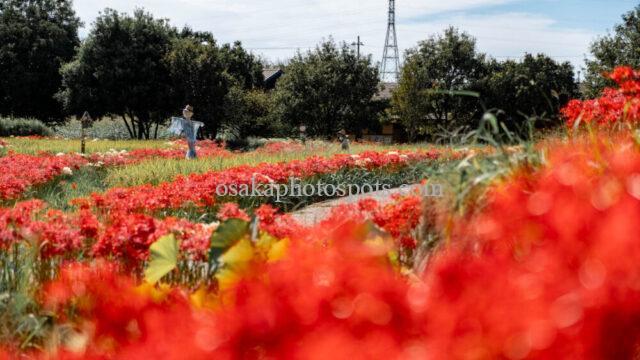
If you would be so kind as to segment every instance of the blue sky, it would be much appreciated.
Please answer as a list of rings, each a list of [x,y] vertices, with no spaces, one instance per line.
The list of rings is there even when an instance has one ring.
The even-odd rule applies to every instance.
[[[372,55],[376,62],[381,56],[386,28],[387,0],[137,0],[106,0],[98,2],[91,0],[74,0],[79,15],[87,25],[81,34],[86,34],[101,9],[108,7],[130,13],[135,7],[143,7],[158,17],[169,18],[175,26],[188,25],[194,29],[211,31],[222,42],[241,40],[245,46],[255,53],[271,61],[287,60],[298,50],[305,51],[324,39],[331,37],[338,41],[354,42],[359,34],[364,42],[363,53]],[[452,25],[468,32],[477,38],[479,50],[501,59],[521,57],[525,53],[543,52],[561,61],[570,61],[578,69],[582,66],[584,58],[588,53],[589,44],[596,38],[603,35],[620,21],[621,15],[640,3],[628,0],[396,0],[398,37],[401,50],[416,46],[417,42]]]

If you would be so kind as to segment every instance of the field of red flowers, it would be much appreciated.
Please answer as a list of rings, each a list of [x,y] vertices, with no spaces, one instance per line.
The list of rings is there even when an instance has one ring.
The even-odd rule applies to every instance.
[[[8,183],[2,193],[7,205],[0,210],[0,339],[5,357],[80,359],[290,358],[295,359],[624,359],[640,357],[640,244],[635,237],[640,231],[640,138],[636,130],[640,100],[640,72],[621,67],[609,75],[620,86],[607,90],[600,99],[573,101],[562,111],[567,120],[567,134],[510,152],[430,149],[398,151],[382,150],[269,164],[249,165],[185,176],[161,184],[108,189],[73,201],[73,211],[58,209],[40,199],[23,198],[28,188],[54,181],[59,174],[103,161],[104,166],[123,166],[157,156],[180,157],[173,149],[129,152],[125,160],[112,162],[73,155],[40,154],[32,157],[9,152],[0,162]],[[394,197],[390,203],[368,199],[336,207],[326,219],[308,227],[269,203],[248,209],[239,202],[215,196],[218,185],[247,184],[257,177],[262,184],[282,184],[289,178],[313,179],[340,174],[397,174],[422,163],[449,172],[424,182],[450,180],[472,167],[476,177],[450,184],[444,198],[425,198],[418,193]],[[215,222],[179,217],[179,209],[196,209],[198,214],[214,213]],[[274,153],[303,145],[276,144],[260,151]],[[484,162],[502,170],[491,179],[483,168]],[[236,156],[212,145],[210,156]]]

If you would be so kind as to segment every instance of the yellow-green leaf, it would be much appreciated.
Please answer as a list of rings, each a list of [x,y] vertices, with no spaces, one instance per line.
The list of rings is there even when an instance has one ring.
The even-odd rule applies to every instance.
[[[150,261],[144,272],[145,279],[148,283],[155,284],[163,277],[177,267],[177,263],[179,250],[178,247],[178,242],[173,235],[168,235],[163,237],[162,237],[150,246]]]
[[[220,225],[212,235],[209,255],[210,261],[214,261],[228,249],[249,233],[249,223],[239,219],[229,219]]]

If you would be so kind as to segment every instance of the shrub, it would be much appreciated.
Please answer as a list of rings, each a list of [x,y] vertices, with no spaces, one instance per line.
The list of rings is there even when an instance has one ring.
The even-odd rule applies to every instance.
[[[123,121],[107,118],[102,118],[102,119],[94,121],[91,126],[86,131],[86,135],[88,138],[92,138],[116,140],[123,140],[130,139],[131,137]],[[74,119],[67,122],[63,126],[56,127],[55,131],[56,135],[66,138],[80,138],[81,134],[81,125],[80,121]],[[172,136],[168,132],[165,126],[160,126],[158,132],[158,138],[162,139],[166,139]],[[152,138],[154,134],[154,132],[152,128]]]
[[[7,136],[31,136],[35,135],[42,136],[48,136],[52,135],[52,131],[39,120],[19,118],[0,118],[0,136],[6,137]]]

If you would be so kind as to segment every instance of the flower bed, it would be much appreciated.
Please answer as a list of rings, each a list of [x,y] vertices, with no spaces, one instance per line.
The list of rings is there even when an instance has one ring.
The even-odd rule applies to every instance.
[[[11,200],[19,198],[25,191],[31,187],[44,184],[59,176],[72,174],[72,172],[87,164],[87,160],[78,155],[65,155],[57,156],[46,154],[42,154],[37,156],[9,153],[8,155],[0,158],[0,201]]]
[[[161,210],[178,209],[186,206],[193,207],[212,207],[216,202],[216,197],[219,187],[226,187],[244,185],[276,183],[285,184],[292,178],[304,179],[323,174],[335,173],[339,170],[357,167],[369,169],[388,167],[400,167],[421,160],[435,160],[440,158],[441,153],[437,151],[399,153],[367,152],[359,155],[339,155],[329,158],[312,157],[302,161],[293,161],[288,163],[268,164],[263,164],[256,166],[242,166],[217,172],[178,177],[175,181],[161,184],[157,186],[145,185],[126,188],[113,188],[102,194],[93,194],[90,199],[78,199],[78,204],[94,207],[105,212],[110,212],[114,211],[128,213],[139,212],[154,213]]]

